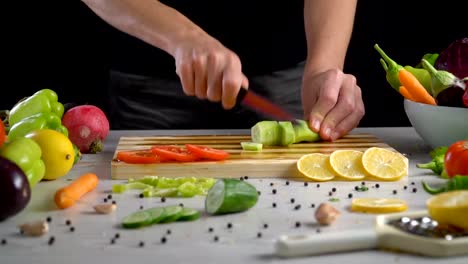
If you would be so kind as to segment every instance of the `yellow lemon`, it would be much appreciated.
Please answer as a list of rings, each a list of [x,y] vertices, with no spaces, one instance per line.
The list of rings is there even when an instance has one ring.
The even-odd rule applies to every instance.
[[[468,230],[468,190],[458,190],[456,191],[451,191],[438,194],[428,199],[426,203],[429,215],[440,224],[451,225],[462,228]]]
[[[318,153],[307,154],[302,156],[297,162],[297,168],[304,176],[317,181],[327,181],[332,180],[335,176],[334,172],[330,165],[329,159],[329,155]]]
[[[69,138],[63,134],[57,131],[49,129],[34,130],[25,136],[32,139],[41,147],[42,153],[42,159],[44,162],[46,169],[45,175],[42,179],[49,180],[53,180],[66,175],[71,169],[73,165],[75,153],[74,150],[73,145]]]
[[[351,206],[351,210],[356,212],[371,213],[381,214],[382,213],[388,213],[401,212],[407,210],[408,207],[406,202],[404,200],[393,198],[375,198],[369,197],[367,198],[356,198],[352,200]]]
[[[368,175],[363,166],[362,161],[363,152],[354,150],[349,150],[343,149],[345,150],[337,150],[333,152],[330,156],[330,164],[335,173],[340,176],[348,180],[362,180]]]
[[[400,153],[388,149],[376,147],[372,147],[367,149],[364,153],[362,157],[362,163],[364,168],[367,173],[381,180],[397,180],[402,177],[408,173],[408,159]]]

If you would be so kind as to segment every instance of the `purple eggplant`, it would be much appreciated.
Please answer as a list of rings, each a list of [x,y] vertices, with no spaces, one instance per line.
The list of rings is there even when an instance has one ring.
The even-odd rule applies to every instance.
[[[31,196],[31,189],[27,177],[20,167],[13,162],[0,156],[0,187],[1,185],[0,198],[1,203],[0,210],[0,222],[19,213],[26,207],[30,200]]]
[[[468,77],[468,38],[466,37],[457,40],[453,42],[446,48],[442,51],[435,62],[434,67],[439,70],[449,71],[457,77],[461,79]]]

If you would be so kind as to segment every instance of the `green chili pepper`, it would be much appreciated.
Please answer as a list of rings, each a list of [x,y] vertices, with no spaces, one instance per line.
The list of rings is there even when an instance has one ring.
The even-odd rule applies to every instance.
[[[42,154],[42,151],[40,147],[33,139],[23,137],[15,140],[9,140],[0,150],[0,156],[8,159],[18,165],[23,171],[27,177],[31,187],[33,187],[44,177],[46,168],[45,164],[41,158]]]
[[[61,124],[61,119],[55,114],[51,112],[42,112],[25,118],[15,124],[10,128],[8,136],[9,140],[13,140],[19,137],[23,137],[30,132],[40,129],[51,129],[56,130],[64,134],[68,137],[68,129]]]
[[[460,190],[468,190],[468,176],[458,175],[457,175],[447,181],[445,185],[439,188],[435,189],[424,182],[422,182],[423,187],[425,191],[431,194],[436,194],[449,191]]]
[[[9,125],[12,126],[19,122],[23,119],[30,116],[40,113],[54,113],[61,119],[64,112],[64,108],[63,104],[58,101],[58,97],[56,93],[52,90],[48,89],[42,89],[32,95],[21,101],[16,104],[10,111],[8,119],[9,121]]]
[[[401,84],[398,77],[398,73],[403,67],[390,58],[379,46],[378,44],[375,44],[374,47],[381,56],[380,62],[384,69],[386,73],[386,78],[387,82],[392,86],[390,87],[394,88],[398,93],[400,88]]]
[[[439,54],[437,53],[427,53],[421,58],[427,60],[430,64],[434,66],[435,63],[439,56]],[[417,68],[423,68],[422,62],[420,62],[414,67]]]

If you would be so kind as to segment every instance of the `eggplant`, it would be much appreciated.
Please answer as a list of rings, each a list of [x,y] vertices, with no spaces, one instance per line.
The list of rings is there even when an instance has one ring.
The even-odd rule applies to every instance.
[[[29,182],[26,175],[17,164],[3,157],[0,157],[0,199],[1,203],[0,210],[0,222],[21,212],[28,204],[31,198],[31,190]]]

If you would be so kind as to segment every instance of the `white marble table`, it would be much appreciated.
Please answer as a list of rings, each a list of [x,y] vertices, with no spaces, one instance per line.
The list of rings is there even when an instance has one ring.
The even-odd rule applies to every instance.
[[[416,169],[415,164],[428,161],[429,148],[411,128],[359,128],[351,133],[371,133],[382,139],[391,146],[408,156],[410,160],[409,176],[401,181],[380,183],[380,188],[373,187],[375,183],[368,182],[369,192],[355,192],[354,187],[360,182],[331,182],[321,183],[318,189],[314,183],[304,187],[303,182],[293,181],[287,186],[284,179],[259,179],[247,179],[262,192],[256,207],[244,213],[214,217],[203,214],[199,221],[158,225],[136,230],[124,230],[118,225],[124,216],[143,207],[184,203],[185,206],[204,210],[204,197],[169,199],[163,204],[159,198],[137,198],[137,192],[132,191],[112,196],[119,208],[113,215],[96,215],[91,206],[102,201],[110,193],[112,184],[119,182],[110,179],[110,161],[120,136],[194,134],[230,134],[249,133],[245,130],[227,131],[112,131],[106,141],[103,153],[86,155],[67,176],[56,181],[42,182],[33,190],[32,198],[27,208],[14,217],[0,223],[0,239],[7,239],[7,245],[0,245],[0,264],[29,263],[217,263],[372,263],[468,263],[468,256],[439,259],[380,250],[371,250],[288,259],[280,259],[273,254],[275,240],[282,234],[316,233],[318,228],[322,234],[345,230],[371,228],[375,215],[351,213],[347,210],[350,204],[349,193],[353,193],[353,197],[377,196],[403,198],[409,203],[409,210],[425,210],[425,202],[430,196],[421,189],[422,178],[434,183],[440,181],[426,170]],[[71,179],[87,171],[95,172],[101,179],[97,190],[83,197],[82,202],[67,210],[57,210],[52,200],[55,190],[68,183],[67,179]],[[328,193],[334,187],[338,189],[335,195],[340,201],[332,203],[343,213],[333,225],[319,228],[315,222],[313,204],[317,205],[329,199]],[[17,227],[18,223],[52,217],[49,233],[42,237],[31,238],[20,236]],[[110,242],[117,232],[120,236],[114,245]],[[70,220],[75,230],[71,232],[65,221]],[[52,235],[56,239],[52,245],[47,244]],[[301,210],[293,210],[296,204],[301,204]],[[299,228],[294,227],[297,221],[302,222]],[[161,243],[162,236],[167,239],[167,243]],[[273,195],[271,189],[276,188],[278,193]],[[295,198],[295,205],[290,202],[291,198]],[[273,202],[277,204],[276,208],[271,207]],[[232,228],[227,228],[228,223],[232,223]],[[213,241],[215,236],[219,238],[218,242]],[[259,231],[263,236],[257,238]],[[210,226],[215,231],[209,232]],[[141,240],[145,246],[140,247]]]

